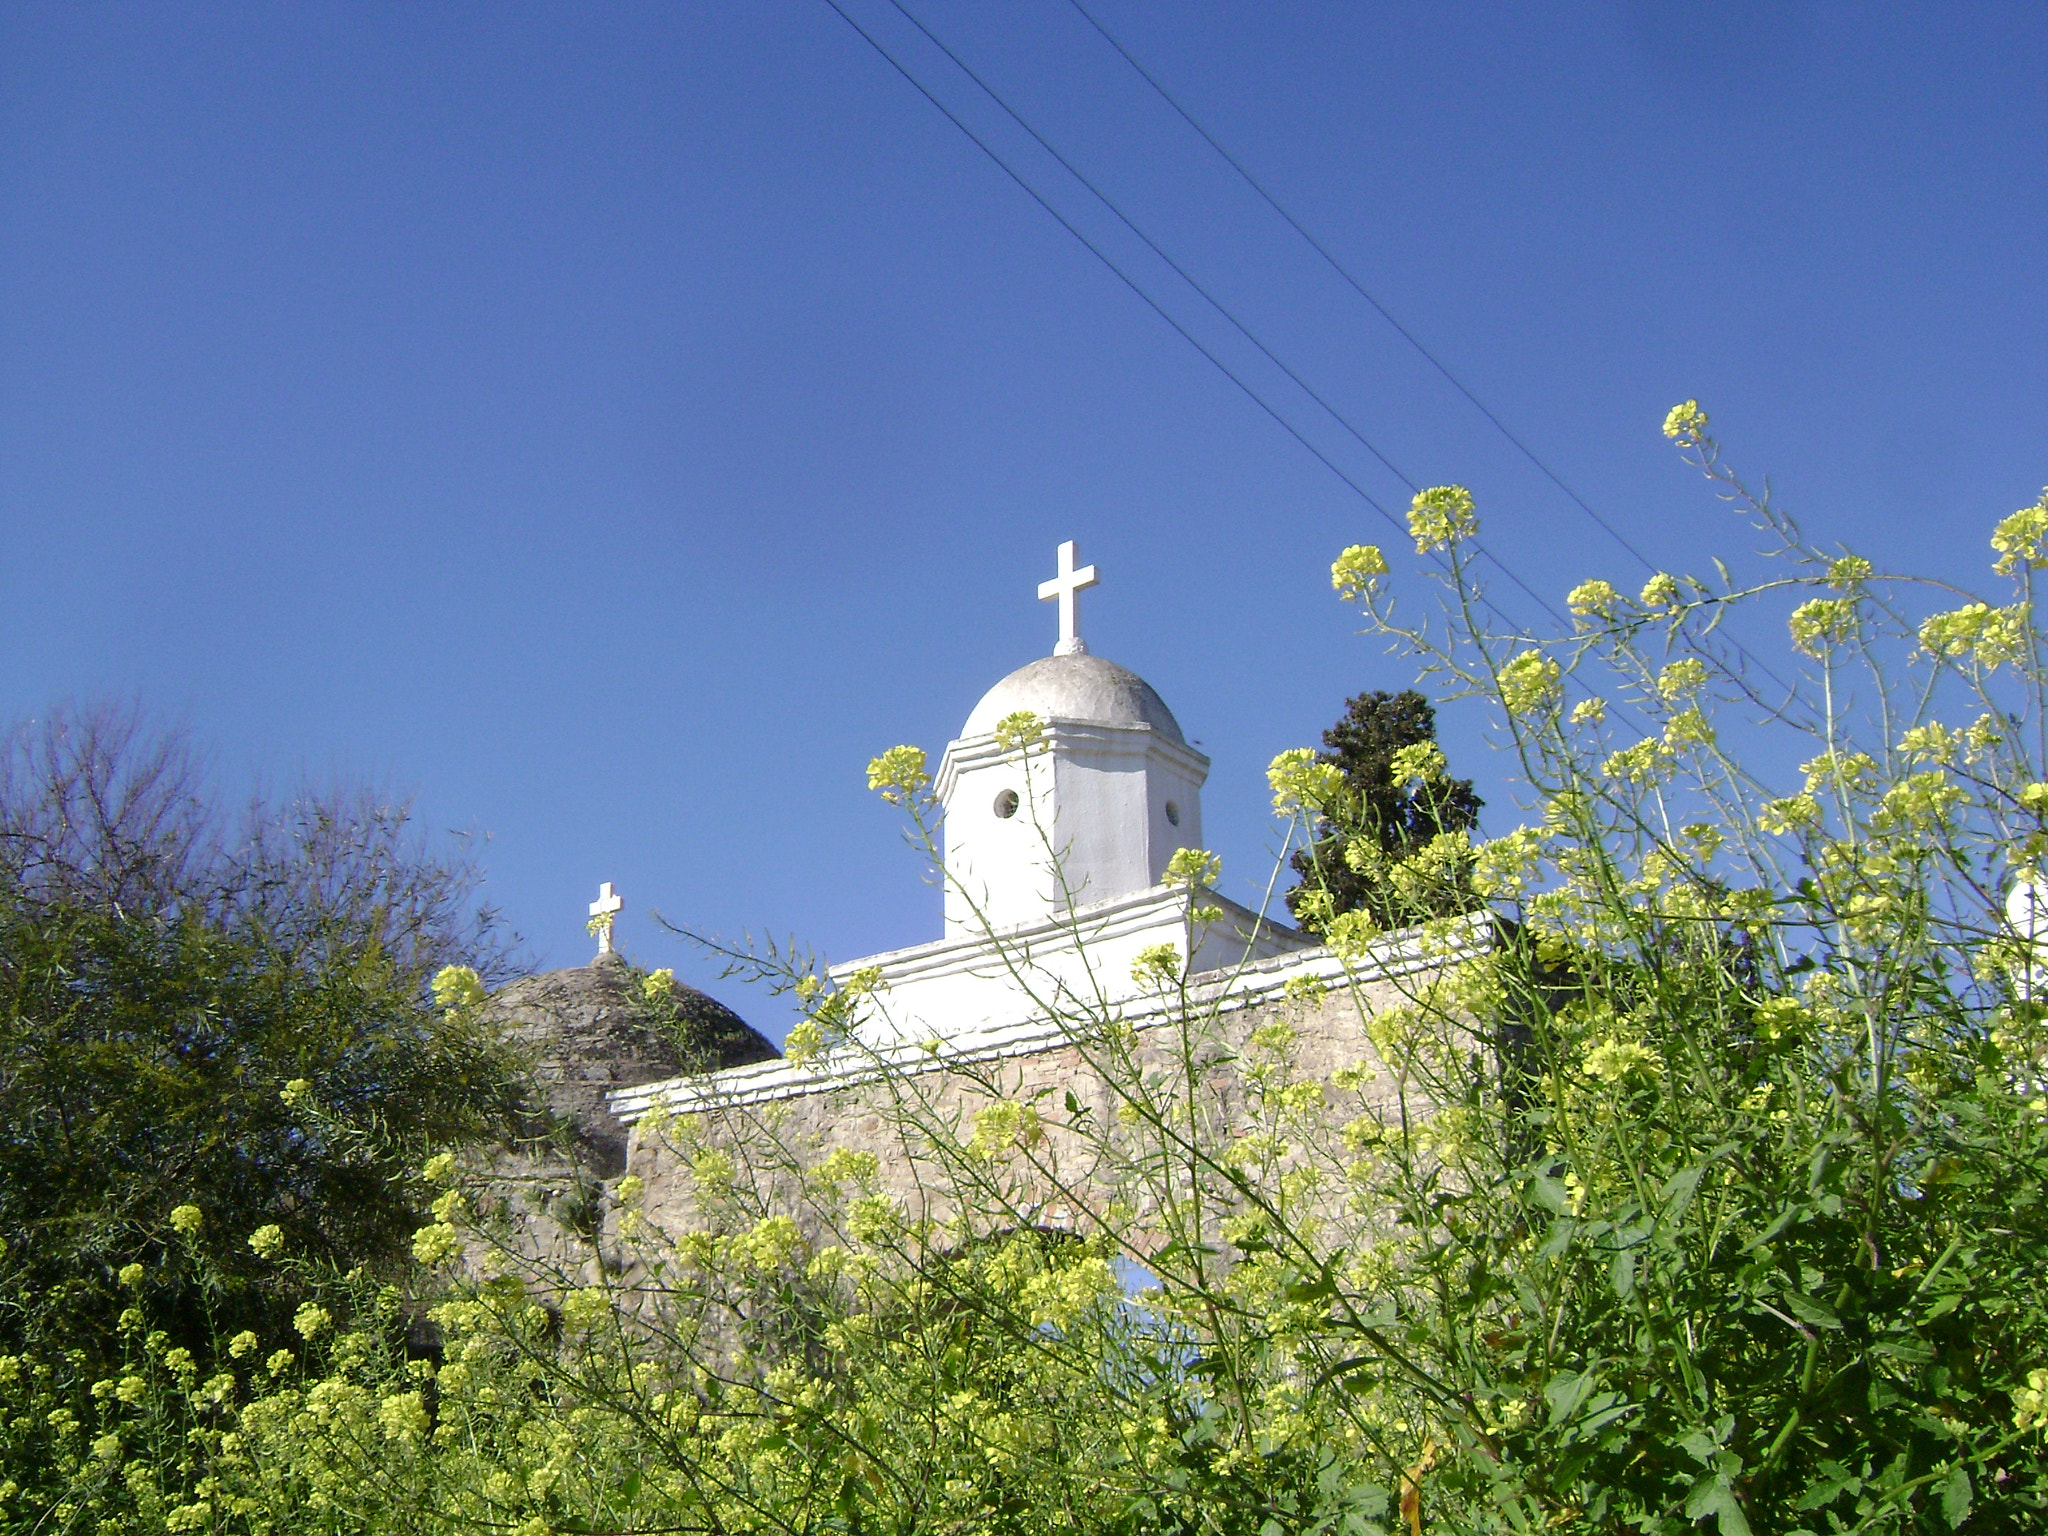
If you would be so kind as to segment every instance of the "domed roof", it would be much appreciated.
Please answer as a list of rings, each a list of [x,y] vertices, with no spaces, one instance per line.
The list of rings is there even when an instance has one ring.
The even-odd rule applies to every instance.
[[[649,999],[639,974],[614,952],[589,965],[530,976],[509,985],[492,997],[485,1015],[531,1058],[536,1087],[547,1108],[570,1126],[579,1145],[607,1178],[624,1171],[627,1134],[605,1102],[611,1092],[689,1073],[709,1071],[776,1058],[776,1049],[728,1008],[703,993],[678,982],[660,999]]]
[[[1087,653],[1043,657],[1011,673],[987,692],[971,712],[960,734],[967,738],[991,733],[1003,718],[1018,711],[1029,711],[1043,720],[1069,720],[1125,726],[1145,725],[1176,744],[1186,745],[1181,729],[1162,699],[1141,677],[1112,661]]]

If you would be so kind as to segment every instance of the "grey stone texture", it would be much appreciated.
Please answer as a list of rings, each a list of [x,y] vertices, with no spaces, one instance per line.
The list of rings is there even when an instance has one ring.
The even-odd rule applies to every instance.
[[[484,1160],[484,1211],[507,1250],[539,1273],[594,1280],[607,1222],[615,1215],[605,1191],[627,1170],[628,1127],[610,1112],[606,1096],[618,1089],[775,1058],[775,1048],[722,1003],[680,984],[658,1004],[643,992],[644,976],[614,951],[583,967],[538,974],[510,984],[492,997],[484,1015],[527,1054],[534,1080],[537,1110],[523,1144],[500,1149]]]
[[[775,1058],[776,1049],[728,1008],[701,992],[677,983],[665,1005],[652,1004],[642,993],[642,976],[614,952],[586,966],[535,975],[508,985],[491,999],[485,1014],[529,1054],[542,1101],[570,1134],[578,1160],[608,1180],[624,1173],[627,1159],[628,1128],[610,1113],[605,1097],[613,1091],[691,1073],[718,1070]]]
[[[950,1220],[962,1197],[918,1126],[940,1126],[959,1142],[971,1138],[975,1115],[995,1100],[1037,1102],[1045,1125],[1033,1156],[1047,1171],[1021,1175],[1013,1158],[1005,1198],[1039,1225],[1085,1226],[1088,1212],[1114,1200],[1129,1201],[1142,1225],[1147,1200],[1120,1171],[1102,1166],[1088,1140],[1065,1129],[1070,1092],[1098,1126],[1114,1126],[1120,1101],[1091,1062],[1092,1047],[1073,1043],[958,1070],[940,1068],[772,1102],[699,1111],[670,1125],[655,1115],[637,1124],[629,1153],[629,1168],[645,1183],[639,1206],[652,1226],[673,1235],[702,1225],[689,1159],[706,1146],[728,1150],[762,1207],[794,1215],[813,1241],[829,1238],[800,1187],[803,1174],[839,1148],[874,1153],[881,1163],[880,1186],[913,1219]],[[1372,1078],[1362,1097],[1332,1110],[1388,1116],[1396,1112],[1397,1087],[1371,1043],[1366,1022],[1374,1013],[1404,1001],[1426,977],[1413,976],[1327,992],[1320,1000],[1272,1001],[1212,1016],[1196,1030],[1201,1087],[1194,1096],[1214,1122],[1208,1131],[1226,1137],[1246,1105],[1241,1065],[1252,1033],[1281,1017],[1295,1030],[1291,1067],[1296,1078],[1327,1078],[1340,1068],[1363,1068]],[[1161,1023],[1137,1030],[1132,1066],[1145,1074],[1180,1073],[1186,1059],[1176,1025]]]

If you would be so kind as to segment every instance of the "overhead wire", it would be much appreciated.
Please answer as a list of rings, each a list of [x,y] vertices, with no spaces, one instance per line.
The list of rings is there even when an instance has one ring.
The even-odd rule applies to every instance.
[[[1365,301],[1389,326],[1545,476],[1567,496],[1615,542],[1654,574],[1656,565],[1579,494],[1460,379],[1420,338],[1399,320],[1340,260],[1299,221],[1238,158],[1222,145],[1136,57],[1078,0],[1069,0],[1077,12],[1146,83],[1357,295]]]
[[[962,72],[967,78],[1177,276],[1340,425],[1412,493],[1421,487],[1254,333],[1121,208],[1109,195],[1059,150],[901,0],[889,0],[896,10]]]
[[[855,19],[838,0],[823,0],[858,36],[1062,227],[1233,384],[1398,532],[1407,532],[1401,520],[1294,425],[1159,302],[1133,276],[1058,209],[963,120],[938,98],[904,63]]]
[[[1501,435],[1586,516],[1645,570],[1657,574],[1660,568],[1575,489],[1464,382],[1318,239],[1237,156],[1233,155],[1125,45],[1079,0],[1068,0],[1075,10],[1148,86],[1182,119],[1295,234]],[[1789,695],[1793,689],[1734,635],[1727,636],[1730,647]]]
[[[901,0],[889,0],[893,7],[956,66],[963,74],[1181,280],[1354,439],[1413,494],[1423,488],[1360,430],[1344,413],[1297,372],[1128,215],[1108,194],[1061,152]],[[1565,621],[1548,602],[1493,553],[1474,540],[1481,553],[1558,624]]]
[[[843,22],[1009,178],[1217,370],[1400,535],[1409,533],[1405,523],[1175,316],[1130,273],[1045,196],[837,0],[823,0]],[[897,0],[890,0],[896,9],[1139,239],[1367,449],[1412,492],[1420,488],[1343,416],[1176,262],[907,9]],[[1478,551],[1555,622],[1566,623],[1554,607],[1493,552],[1480,545]]]

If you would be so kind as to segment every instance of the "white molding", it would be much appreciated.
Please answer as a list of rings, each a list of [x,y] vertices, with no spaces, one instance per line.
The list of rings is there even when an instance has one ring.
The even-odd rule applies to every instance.
[[[895,1042],[877,1047],[849,1046],[800,1066],[780,1059],[703,1075],[679,1077],[622,1090],[607,1098],[612,1113],[630,1125],[658,1105],[673,1114],[734,1108],[836,1091],[876,1081],[891,1073],[923,1074],[1061,1049],[1086,1035],[1069,1021],[1037,1015],[925,1042]],[[1189,1009],[1233,1011],[1273,1001],[1297,978],[1311,978],[1333,989],[1368,985],[1451,965],[1492,948],[1494,916],[1483,912],[1460,918],[1443,929],[1415,927],[1380,936],[1349,963],[1324,945],[1194,977],[1187,992]],[[1178,1013],[1176,1002],[1142,997],[1117,1004],[1108,1011],[1112,1020],[1141,1030],[1167,1023]]]

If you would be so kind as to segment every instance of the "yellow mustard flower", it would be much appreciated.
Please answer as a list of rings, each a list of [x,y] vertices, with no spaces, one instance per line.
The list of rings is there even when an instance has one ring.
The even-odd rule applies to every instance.
[[[1827,581],[1840,591],[1853,592],[1873,575],[1872,563],[1861,556],[1845,555],[1834,559],[1829,565]]]
[[[1664,735],[1665,744],[1675,750],[1690,747],[1708,747],[1714,744],[1716,737],[1712,726],[1697,707],[1690,707],[1674,715],[1667,723]]]
[[[997,746],[1003,750],[1026,750],[1042,741],[1045,727],[1039,716],[1029,710],[1013,711],[998,721],[994,733]]]
[[[1477,525],[1474,501],[1469,491],[1459,485],[1430,487],[1415,494],[1408,515],[1408,525],[1418,553],[1427,553],[1476,535]]]
[[[1134,958],[1131,968],[1132,979],[1141,987],[1154,987],[1171,985],[1179,976],[1182,964],[1180,952],[1175,945],[1160,943],[1143,947]]]
[[[1661,696],[1668,701],[1688,696],[1698,691],[1708,682],[1709,672],[1704,662],[1694,657],[1684,657],[1670,664],[1660,672],[1656,685]]]
[[[1568,593],[1566,601],[1571,612],[1580,617],[1609,617],[1620,599],[1619,594],[1610,582],[1599,579],[1592,579],[1579,584]]]
[[[1503,703],[1511,714],[1524,715],[1533,713],[1555,699],[1563,671],[1558,661],[1533,650],[1519,654],[1502,666],[1499,676],[1499,691]]]
[[[1993,566],[1997,574],[2009,575],[2018,569],[2032,569],[2048,563],[2048,556],[2043,553],[2044,537],[2048,537],[2048,488],[2044,488],[2040,498],[2034,505],[2019,510],[2002,519],[1996,527],[1990,541],[1999,558]]]
[[[927,758],[923,749],[909,745],[899,745],[872,759],[868,767],[868,788],[879,793],[890,804],[905,804],[930,784],[930,778],[926,770]]]
[[[488,998],[488,993],[475,969],[465,965],[448,965],[439,970],[430,984],[435,1004],[450,1016],[482,1005]]]
[[[1803,793],[1766,802],[1760,809],[1757,819],[1759,829],[1769,834],[1795,833],[1816,828],[1821,820],[1821,806],[1811,793]]]
[[[413,1254],[419,1262],[431,1266],[442,1264],[456,1257],[463,1250],[460,1235],[452,1225],[437,1222],[422,1227],[415,1232],[412,1245]]]
[[[1820,598],[1807,601],[1795,609],[1789,620],[1789,629],[1795,647],[1806,654],[1821,657],[1830,645],[1849,639],[1855,634],[1858,614],[1856,602],[1851,598]]]
[[[1273,809],[1277,815],[1290,816],[1302,811],[1321,813],[1340,795],[1344,787],[1343,775],[1334,765],[1319,760],[1310,749],[1294,748],[1279,753],[1268,766],[1267,775],[1273,794]]]
[[[1671,408],[1664,421],[1663,432],[1666,437],[1684,446],[1695,446],[1703,439],[1710,418],[1700,407],[1697,399],[1690,399]]]
[[[294,1329],[309,1341],[315,1340],[327,1332],[333,1321],[331,1312],[315,1303],[308,1302],[299,1308],[294,1317]]]
[[[1331,566],[1332,587],[1343,601],[1354,601],[1369,588],[1375,579],[1388,573],[1388,565],[1379,547],[1372,545],[1354,545],[1346,548]]]
[[[1946,763],[1952,760],[1958,750],[1958,738],[1939,722],[1932,723],[1907,729],[1900,737],[1899,750],[1908,757],[1939,763]]]
[[[1979,601],[1924,620],[1917,633],[1922,648],[1930,655],[1946,658],[1971,657],[1981,666],[1991,670],[2024,654],[2030,630],[2030,604],[2020,604],[1998,609]]]
[[[1431,783],[1443,777],[1447,768],[1447,761],[1440,747],[1432,740],[1407,745],[1397,750],[1390,760],[1390,775],[1396,786]]]

